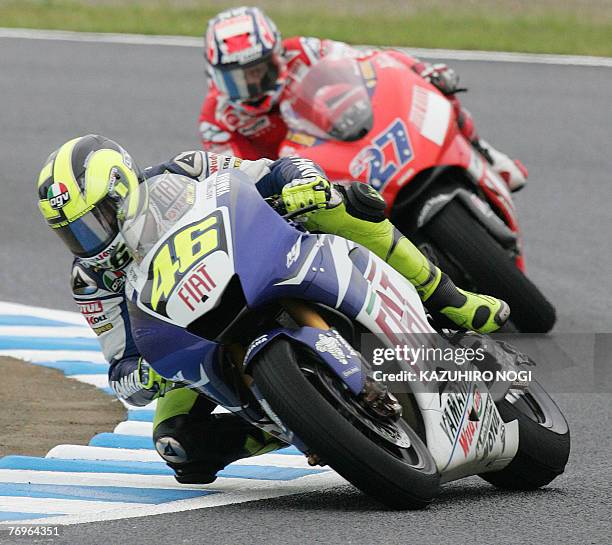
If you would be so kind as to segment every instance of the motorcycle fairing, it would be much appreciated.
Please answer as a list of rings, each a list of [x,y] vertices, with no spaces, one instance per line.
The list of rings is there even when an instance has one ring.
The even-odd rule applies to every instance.
[[[342,182],[356,180],[370,184],[380,191],[388,205],[389,214],[401,190],[420,174],[441,167],[455,167],[463,170],[481,190],[511,230],[517,234],[517,252],[516,263],[520,270],[524,270],[518,219],[511,195],[505,183],[459,131],[451,104],[436,88],[410,69],[383,52],[372,55],[368,62],[375,72],[368,88],[374,113],[374,126],[366,136],[355,142],[341,142],[332,140],[310,139],[304,134],[286,141],[281,147],[280,155],[298,155],[312,159],[324,168],[331,181]],[[403,140],[408,142],[409,155],[403,154],[405,146]],[[390,100],[395,107],[389,109]],[[395,129],[403,127],[399,134]]]
[[[450,202],[455,199],[459,201],[487,230],[503,247],[508,249],[515,248],[518,242],[517,234],[509,229],[507,225],[496,215],[487,202],[480,199],[477,195],[462,188],[457,188],[447,193],[443,193],[431,198],[424,203],[418,216],[416,223],[417,227],[421,228],[426,224]]]
[[[221,211],[230,260],[211,262],[209,273],[218,285],[228,285],[231,277],[238,276],[249,309],[286,297],[322,303],[338,310],[378,335],[387,346],[419,342],[418,335],[434,333],[423,310],[418,294],[408,281],[382,260],[362,247],[335,236],[307,234],[286,223],[263,201],[250,179],[242,173],[232,170],[225,192],[215,195],[215,183],[199,184],[209,191],[198,192],[197,208],[202,216]],[[172,323],[170,317],[153,312],[149,301],[141,300],[142,287],[151,280],[148,273],[152,254],[186,224],[186,219],[157,243],[141,267],[132,265],[128,271],[127,282],[133,335],[140,353],[162,376],[187,383],[230,410],[243,414],[250,421],[269,430],[275,425],[269,412],[260,415],[254,406],[248,413],[238,396],[227,383],[222,372],[220,346],[214,339],[203,338],[187,331],[185,315],[171,311],[177,318],[177,323]],[[501,423],[494,403],[486,411],[487,418],[505,429],[505,447],[501,441],[501,432],[491,437],[492,445],[481,460],[477,451],[478,439],[474,440],[466,455],[457,447],[466,431],[466,419],[462,419],[451,442],[441,426],[450,400],[457,392],[440,392],[430,383],[425,389],[414,394],[421,411],[426,431],[426,438],[439,469],[454,479],[469,467],[484,471],[497,459],[506,465],[517,448],[518,433],[513,425]],[[364,373],[360,363],[347,358],[349,348],[336,332],[303,328],[296,330],[275,329],[252,342],[246,365],[272,336],[285,335],[314,350],[347,385],[353,392],[358,392]],[[462,398],[463,413],[467,413],[472,394]],[[477,385],[485,402],[486,385]],[[204,313],[197,309],[192,314],[194,321]],[[178,297],[174,291],[169,298]]]
[[[309,146],[299,145],[304,139],[294,138],[281,148],[281,155],[295,153],[312,159],[321,165],[332,181],[346,180],[349,172],[351,178],[371,184],[379,190],[388,202],[392,202],[397,192],[418,172],[439,164],[448,141],[456,132],[452,107],[446,98],[409,68],[384,53],[379,53],[372,57],[369,63],[375,71],[373,82],[368,89],[375,114],[373,127],[366,136],[355,142],[344,142],[325,140],[308,141]],[[466,152],[461,159],[461,167],[469,165],[469,156]],[[395,107],[388,109],[388,100],[393,100]],[[398,80],[406,83],[398,87]],[[456,157],[452,164],[456,164]]]
[[[250,364],[258,353],[273,340],[280,336],[289,338],[301,344],[316,353],[340,379],[344,381],[354,394],[360,394],[365,380],[365,375],[363,371],[361,357],[336,330],[325,330],[309,327],[302,327],[296,330],[291,330],[284,328],[278,328],[270,331],[254,340],[248,348],[243,364],[248,371]]]

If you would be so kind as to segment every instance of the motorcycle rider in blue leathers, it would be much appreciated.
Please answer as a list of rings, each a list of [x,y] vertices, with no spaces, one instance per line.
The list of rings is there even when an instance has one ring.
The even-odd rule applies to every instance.
[[[212,414],[216,404],[193,390],[176,385],[160,376],[140,356],[131,333],[124,287],[125,271],[131,260],[117,224],[117,211],[126,198],[144,179],[168,172],[184,175],[200,182],[219,170],[238,169],[250,177],[263,197],[279,195],[289,212],[315,204],[317,208],[302,217],[306,229],[343,236],[363,245],[384,259],[415,286],[430,313],[443,316],[459,326],[482,332],[490,332],[499,328],[508,318],[509,308],[504,302],[492,297],[471,293],[458,288],[384,217],[385,202],[373,188],[357,182],[343,186],[329,184],[319,166],[308,160],[292,157],[277,160],[261,159],[252,161],[201,151],[187,151],[166,162],[141,171],[126,151],[118,143],[98,135],[87,135],[69,141],[49,156],[40,173],[38,181],[39,208],[48,224],[63,240],[74,255],[71,280],[74,299],[98,338],[105,357],[109,363],[109,384],[118,397],[129,405],[144,406],[157,399],[153,430],[154,447],[175,473],[180,483],[208,483],[214,480],[218,471],[234,460],[267,452],[283,446],[279,441],[233,414]]]

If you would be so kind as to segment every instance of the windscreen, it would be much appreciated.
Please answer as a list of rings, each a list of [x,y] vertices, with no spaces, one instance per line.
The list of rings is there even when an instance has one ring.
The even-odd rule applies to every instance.
[[[300,78],[289,85],[287,97],[281,104],[282,115],[289,128],[297,132],[304,132],[318,138],[354,141],[365,136],[372,126],[373,120],[372,108],[368,92],[357,61],[352,58],[337,59],[329,58],[320,60]]]
[[[120,229],[128,249],[138,264],[141,262],[152,247],[192,208],[195,201],[195,183],[192,179],[176,174],[167,173],[150,178],[138,186],[138,191],[131,192],[121,208],[118,215]]]

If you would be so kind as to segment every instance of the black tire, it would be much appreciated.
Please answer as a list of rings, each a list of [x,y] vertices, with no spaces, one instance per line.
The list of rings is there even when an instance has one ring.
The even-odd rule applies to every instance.
[[[512,258],[458,201],[452,200],[423,228],[433,242],[462,267],[473,282],[476,290],[503,299],[510,305],[511,313],[510,319],[520,331],[530,333],[545,333],[551,330],[556,320],[555,309],[540,291],[516,266]],[[462,280],[453,278],[457,283]]]
[[[562,413],[552,399],[538,383],[533,381],[526,392],[511,390],[502,401],[496,404],[504,422],[509,422],[516,419],[519,425],[519,444],[517,452],[511,463],[502,470],[480,475],[483,479],[500,488],[515,490],[533,490],[548,484],[564,471],[570,453],[570,435],[567,423]]]
[[[433,458],[416,433],[402,419],[398,420],[409,436],[414,464],[398,459],[368,436],[367,430],[359,429],[346,414],[342,414],[330,399],[323,381],[311,371],[313,364],[325,372],[324,365],[314,356],[281,338],[270,344],[257,358],[253,365],[253,375],[257,386],[275,413],[307,446],[337,472],[362,491],[394,509],[418,509],[426,507],[439,492],[439,475]]]

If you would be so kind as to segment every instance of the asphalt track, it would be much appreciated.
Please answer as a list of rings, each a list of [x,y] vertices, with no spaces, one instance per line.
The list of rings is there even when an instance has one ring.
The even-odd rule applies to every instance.
[[[74,310],[68,289],[69,257],[61,243],[46,229],[36,210],[35,177],[47,154],[72,136],[91,132],[104,134],[121,142],[142,166],[163,160],[182,150],[197,149],[196,120],[204,89],[201,50],[191,48],[0,39],[0,230],[2,241],[0,300]],[[424,513],[397,513],[386,511],[348,486],[319,493],[168,515],[65,527],[61,543],[185,543],[193,541],[218,544],[251,543],[494,543],[610,543],[612,536],[609,517],[610,494],[610,394],[560,394],[556,398],[571,424],[573,448],[567,472],[544,491],[517,494],[501,493],[475,477],[446,486],[438,502]],[[476,117],[481,134],[528,165],[531,183],[516,199],[524,232],[529,274],[558,307],[558,332],[612,332],[610,234],[612,230],[612,155],[609,148],[612,141],[612,70],[604,68],[525,64],[453,61],[470,91],[463,100]],[[8,543],[6,534],[0,534],[0,543]]]

